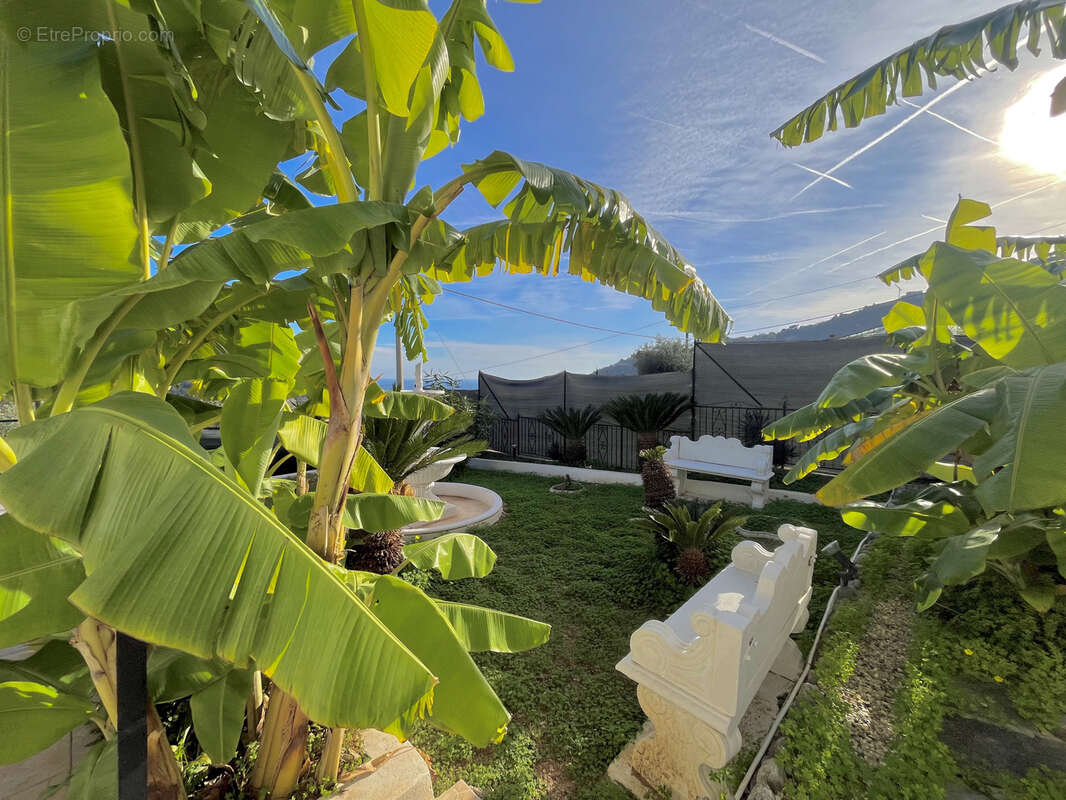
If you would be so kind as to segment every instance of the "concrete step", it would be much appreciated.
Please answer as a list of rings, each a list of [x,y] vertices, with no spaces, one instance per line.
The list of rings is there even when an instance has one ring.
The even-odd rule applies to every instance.
[[[436,800],[481,800],[482,796],[477,790],[471,787],[464,781],[461,780],[439,796]]]

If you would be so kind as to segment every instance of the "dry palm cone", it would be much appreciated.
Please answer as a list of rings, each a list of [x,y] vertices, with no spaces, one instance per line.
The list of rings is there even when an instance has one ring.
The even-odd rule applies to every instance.
[[[679,576],[688,584],[695,585],[701,584],[708,574],[709,568],[705,553],[698,548],[691,547],[682,550],[678,556],[675,569]]]
[[[380,574],[390,574],[404,559],[403,549],[404,537],[400,530],[388,530],[374,533],[364,533],[361,542],[354,548],[347,561],[348,568]],[[414,491],[410,485],[401,480],[396,482],[390,493],[404,496],[414,496]]]
[[[660,508],[663,504],[676,498],[676,492],[672,475],[669,469],[664,463],[661,457],[656,458],[645,458],[641,468],[644,491],[644,505],[651,508]]]

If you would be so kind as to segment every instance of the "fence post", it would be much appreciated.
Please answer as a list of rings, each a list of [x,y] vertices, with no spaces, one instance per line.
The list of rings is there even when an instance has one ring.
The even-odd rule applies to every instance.
[[[696,350],[699,346],[699,342],[694,340],[693,345],[691,373],[690,396],[690,439],[696,442],[696,400],[695,396],[696,386]]]
[[[564,412],[567,407],[567,372],[564,368],[563,375],[563,384],[562,401],[562,405]]]
[[[147,646],[144,642],[118,632],[116,642],[117,721],[118,790],[118,800],[147,800],[148,795],[147,708],[148,699],[147,686]]]

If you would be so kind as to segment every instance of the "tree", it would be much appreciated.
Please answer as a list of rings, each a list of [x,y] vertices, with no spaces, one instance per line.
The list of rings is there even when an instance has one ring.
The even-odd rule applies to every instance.
[[[639,375],[689,370],[692,366],[693,346],[684,339],[656,336],[654,341],[645,344],[636,349],[630,356]]]
[[[174,656],[166,673],[183,679],[153,698],[199,694],[189,676],[213,676],[198,704],[240,731],[246,684],[258,669],[273,683],[251,789],[278,799],[292,794],[303,765],[308,718],[333,727],[317,777],[334,779],[343,727],[359,725],[403,731],[421,715],[482,745],[502,735],[509,716],[468,656],[470,631],[419,590],[393,578],[339,569],[348,527],[384,530],[427,513],[410,499],[393,496],[361,443],[362,420],[389,405],[400,416],[404,400],[382,394],[368,373],[378,328],[391,319],[411,356],[423,350],[424,310],[444,281],[467,281],[495,270],[557,274],[566,254],[565,271],[647,298],[680,329],[716,341],[730,321],[693,269],[618,193],[549,167],[498,152],[467,166],[446,185],[414,191],[418,164],[457,140],[462,122],[482,114],[475,48],[493,68],[512,69],[511,57],[482,0],[455,0],[438,21],[423,2],[220,0],[202,7],[179,0],[67,3],[11,0],[0,35],[6,138],[0,328],[0,388],[14,398],[21,426],[1,449],[0,500],[7,508],[2,598],[30,598],[1,608],[10,642],[79,628],[76,642],[92,669],[92,694],[104,715],[51,686],[4,698],[68,711],[66,723],[92,718],[114,731],[114,631],[127,632]],[[319,476],[314,493],[264,480],[275,435]],[[466,187],[475,187],[506,218],[462,232],[439,217]],[[181,796],[180,780],[158,721],[153,721],[153,796]],[[77,784],[90,796],[105,796],[115,747],[95,750]],[[21,43],[16,33],[39,28],[134,32],[131,37]],[[189,433],[221,415],[225,463],[218,469]],[[338,128],[326,106],[336,88],[365,101],[366,110]],[[306,60],[325,46],[354,35],[321,86]],[[188,379],[201,396],[223,398],[222,410],[169,400],[169,387]],[[277,165],[302,154],[313,164],[293,182]],[[314,207],[306,193],[331,196],[336,203]]]
[[[603,405],[602,411],[623,427],[636,433],[638,451],[656,447],[659,443],[661,433],[692,406],[691,400],[683,395],[671,392],[620,396]]]

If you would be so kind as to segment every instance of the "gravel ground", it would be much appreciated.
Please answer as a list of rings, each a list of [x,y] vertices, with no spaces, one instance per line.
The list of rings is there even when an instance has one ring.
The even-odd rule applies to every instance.
[[[874,608],[870,622],[861,644],[854,671],[841,692],[843,699],[851,706],[846,718],[855,751],[873,766],[881,765],[893,738],[893,706],[896,693],[903,679],[911,633],[913,609],[905,600],[896,598],[878,603]]]

